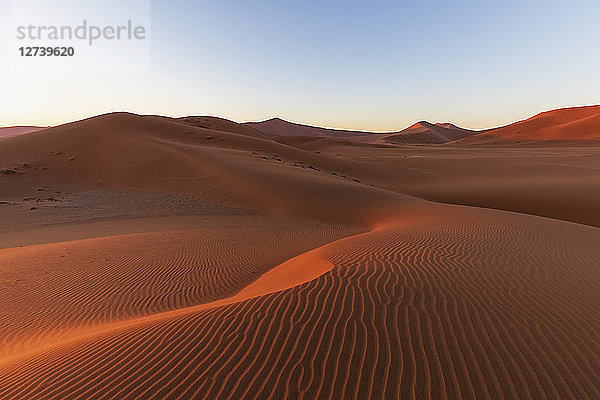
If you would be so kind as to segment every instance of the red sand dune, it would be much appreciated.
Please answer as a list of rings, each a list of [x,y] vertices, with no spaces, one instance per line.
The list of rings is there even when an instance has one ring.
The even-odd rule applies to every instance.
[[[451,123],[438,123],[434,124],[426,121],[420,121],[401,131],[390,133],[380,133],[340,130],[316,127],[289,122],[276,118],[260,122],[251,122],[243,124],[273,137],[311,137],[334,138],[358,141],[362,143],[419,144],[443,144],[457,141],[469,143],[483,143],[501,140],[547,141],[552,140],[572,141],[593,140],[600,140],[600,105],[590,106],[565,108],[543,112],[525,120],[497,128],[480,131],[470,130],[459,127]]]
[[[525,120],[514,123],[506,126],[488,130],[472,139],[475,141],[494,139],[511,140],[543,141],[552,140],[572,141],[591,140],[596,140],[600,139],[600,105],[559,109],[543,112]]]
[[[42,355],[5,367],[0,381],[4,398],[216,398],[299,398],[427,398],[595,398],[600,393],[593,366],[598,360],[598,345],[591,334],[598,329],[593,288],[597,288],[596,262],[600,255],[593,244],[600,238],[597,229],[500,213],[442,210],[419,221],[391,223],[368,235],[343,240],[323,251],[334,270],[295,288],[212,309],[201,307],[110,328],[53,349]],[[565,269],[557,255],[570,260],[572,267]],[[499,247],[498,236],[505,238]]]
[[[333,140],[313,142],[310,149],[229,121],[205,117],[180,119],[119,113],[102,116],[0,141],[0,322],[0,399],[203,399],[281,398],[398,399],[596,399],[600,397],[600,321],[597,317],[600,304],[598,186],[600,148],[592,144],[564,148],[550,143],[525,149],[512,146],[416,146],[397,144],[384,147]],[[549,188],[572,195],[576,210],[564,210],[565,197],[549,195]],[[491,196],[490,182],[495,182],[503,193]],[[441,202],[475,203],[478,207],[447,205]]]
[[[420,121],[396,134],[386,136],[384,140],[389,143],[402,144],[414,143],[437,144],[441,144],[451,142],[477,134],[478,132],[461,128],[449,123],[440,123],[434,124],[424,121]]]

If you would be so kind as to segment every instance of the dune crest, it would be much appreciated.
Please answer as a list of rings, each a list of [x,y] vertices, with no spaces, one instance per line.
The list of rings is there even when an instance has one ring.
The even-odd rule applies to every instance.
[[[290,122],[284,120],[280,118],[274,118],[259,122],[247,122],[243,125],[251,127],[271,136],[293,136],[341,138],[353,138],[370,135],[373,135],[373,133],[358,131],[317,127],[313,126]]]

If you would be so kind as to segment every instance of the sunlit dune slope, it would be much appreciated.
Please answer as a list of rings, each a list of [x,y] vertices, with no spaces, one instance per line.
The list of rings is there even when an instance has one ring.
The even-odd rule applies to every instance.
[[[562,141],[575,141],[596,140],[600,139],[600,105],[559,109],[543,112],[532,117],[506,126],[488,130],[470,139],[474,142],[497,140],[510,140],[547,141],[551,140]]]
[[[48,341],[71,335],[77,330],[103,323],[113,322],[208,302],[235,294],[271,268],[304,251],[359,231],[355,228],[264,218],[243,219],[246,226],[213,227],[116,235],[0,250],[0,281],[2,285],[0,292],[2,335],[0,339],[0,356],[12,354],[41,345]],[[20,298],[18,306],[10,303],[16,297]]]

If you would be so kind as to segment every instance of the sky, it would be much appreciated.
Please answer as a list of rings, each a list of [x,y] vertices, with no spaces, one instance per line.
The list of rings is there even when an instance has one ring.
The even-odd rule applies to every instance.
[[[553,108],[600,103],[600,23],[600,0],[505,0],[501,1],[433,0],[355,1],[293,0],[213,1],[151,0],[150,58],[145,68],[133,72],[101,73],[82,70],[59,73],[20,73],[7,65],[17,50],[10,40],[10,0],[0,0],[0,126],[21,125],[54,125],[112,111],[168,115],[215,115],[238,121],[252,121],[278,117],[292,121],[328,127],[378,131],[397,131],[419,120],[452,122],[463,127],[479,129],[502,125]],[[106,8],[106,14],[135,19],[135,15]],[[103,1],[88,0],[95,8],[102,7]],[[123,54],[113,54],[118,62]]]

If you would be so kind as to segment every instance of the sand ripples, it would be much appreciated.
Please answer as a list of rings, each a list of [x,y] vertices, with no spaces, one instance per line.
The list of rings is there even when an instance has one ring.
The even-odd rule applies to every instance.
[[[598,229],[511,214],[470,210],[429,216],[417,221],[390,225],[368,234],[346,239],[325,248],[323,254],[335,267],[330,272],[295,288],[217,308],[190,312],[121,329],[92,340],[86,340],[3,367],[0,376],[0,399],[117,399],[150,398],[189,399],[291,398],[538,399],[596,399],[600,397],[598,297]]]
[[[0,340],[0,355],[8,355],[45,345],[48,340],[69,337],[86,328],[206,303],[235,294],[268,270],[293,255],[345,235],[353,229],[315,224],[302,227],[282,224],[271,229],[260,226],[234,230],[216,229],[142,233],[107,237],[11,249],[0,250],[0,281],[7,285],[0,292],[0,321],[3,331]],[[276,247],[281,241],[288,243],[285,247]]]

